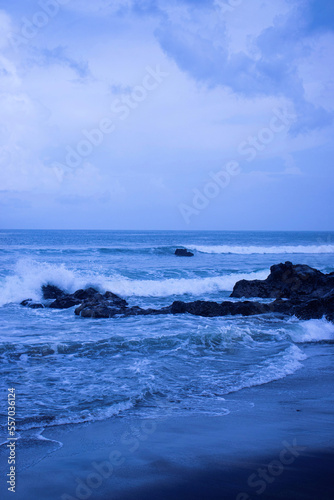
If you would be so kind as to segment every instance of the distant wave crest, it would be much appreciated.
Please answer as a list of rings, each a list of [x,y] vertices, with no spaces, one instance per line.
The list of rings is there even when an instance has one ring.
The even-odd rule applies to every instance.
[[[194,245],[188,245],[188,248],[195,250],[201,253],[214,254],[237,254],[241,255],[256,254],[329,254],[334,253],[334,245],[328,245],[304,245],[290,246],[286,245],[280,246],[241,246],[219,245],[214,246]]]

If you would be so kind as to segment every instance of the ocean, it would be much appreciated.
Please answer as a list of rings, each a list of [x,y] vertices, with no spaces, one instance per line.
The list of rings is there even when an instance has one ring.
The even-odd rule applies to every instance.
[[[40,438],[44,429],[53,426],[105,420],[116,416],[150,418],[169,416],[223,416],[233,412],[241,412],[254,401],[237,397],[242,389],[257,386],[288,377],[307,364],[309,345],[319,344],[318,359],[320,369],[322,356],[334,339],[334,325],[323,320],[302,321],[273,315],[249,317],[229,317],[207,318],[187,315],[145,316],[105,319],[85,319],[74,315],[74,310],[31,309],[22,307],[19,302],[29,298],[37,300],[41,298],[41,285],[50,283],[70,292],[90,285],[102,291],[110,290],[126,299],[131,306],[162,307],[170,304],[175,300],[226,300],[238,279],[266,279],[272,264],[288,261],[307,264],[324,272],[334,272],[334,233],[308,232],[251,232],[85,231],[1,230],[0,235],[0,321],[1,444],[6,441],[7,389],[12,386],[16,389],[18,437]],[[174,252],[177,247],[186,247],[196,254],[191,258],[175,257]],[[225,400],[227,394],[234,394],[233,399]]]

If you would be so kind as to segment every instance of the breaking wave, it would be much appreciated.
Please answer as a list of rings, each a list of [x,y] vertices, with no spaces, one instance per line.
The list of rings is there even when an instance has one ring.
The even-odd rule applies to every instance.
[[[238,273],[202,278],[175,278],[156,280],[147,280],[130,279],[121,275],[116,275],[111,277],[99,275],[84,276],[77,272],[68,269],[63,265],[57,265],[44,263],[23,259],[18,262],[15,269],[15,274],[5,278],[0,294],[0,306],[11,302],[16,303],[28,298],[38,301],[41,297],[41,286],[50,283],[70,293],[78,289],[93,286],[102,291],[109,290],[119,295],[127,297],[135,296],[148,297],[166,297],[176,295],[200,295],[222,291],[231,291],[238,280],[245,279],[265,279],[270,271],[262,271],[242,274]]]
[[[237,254],[241,255],[262,254],[329,254],[334,253],[334,245],[318,245],[277,246],[240,246],[220,245],[212,246],[192,245],[188,245],[189,249],[196,250],[201,253],[212,254]]]

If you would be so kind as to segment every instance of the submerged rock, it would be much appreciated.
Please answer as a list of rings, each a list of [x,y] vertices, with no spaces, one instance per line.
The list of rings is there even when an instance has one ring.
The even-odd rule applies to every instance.
[[[176,256],[185,257],[190,257],[194,256],[194,254],[186,249],[177,249],[175,250],[175,254]]]

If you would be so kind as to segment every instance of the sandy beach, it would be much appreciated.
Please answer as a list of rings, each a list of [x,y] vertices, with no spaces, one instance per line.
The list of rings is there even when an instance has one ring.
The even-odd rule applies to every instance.
[[[327,345],[322,357],[322,369],[319,370],[319,355],[324,346],[320,344],[310,344],[304,349],[308,357],[302,369],[285,379],[233,393],[226,396],[226,407],[230,414],[218,417],[208,416],[149,419],[118,417],[95,423],[72,426],[57,426],[47,429],[42,435],[48,440],[22,440],[17,442],[18,471],[15,497],[2,489],[2,498],[57,500],[74,499],[122,500],[167,499],[226,499],[249,500],[255,498],[329,500],[334,497],[332,474],[334,460],[333,405],[334,345]],[[2,473],[6,469],[5,458],[6,452],[2,452]]]

